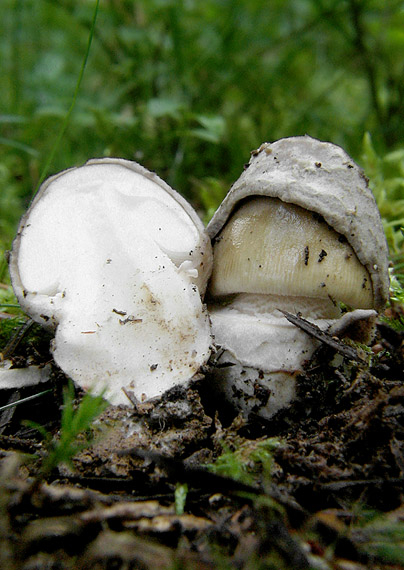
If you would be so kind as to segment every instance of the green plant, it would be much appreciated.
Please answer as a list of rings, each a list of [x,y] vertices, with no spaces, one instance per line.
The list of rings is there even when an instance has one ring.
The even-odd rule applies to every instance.
[[[227,446],[223,444],[223,453],[216,459],[214,463],[209,466],[210,470],[215,473],[224,476],[229,477],[237,481],[240,481],[248,484],[252,482],[252,478],[248,472],[247,464],[243,460],[239,451],[233,451]]]
[[[0,312],[6,313],[5,317],[10,316],[15,316],[20,318],[24,317],[22,311],[18,303],[12,288],[10,284],[4,284],[0,283]],[[2,329],[4,325],[1,325],[0,329]]]
[[[404,288],[402,284],[403,280],[403,274],[396,276],[393,270],[390,273],[390,289],[391,301],[396,302],[404,306]]]
[[[44,440],[45,453],[42,462],[40,473],[40,477],[45,477],[51,473],[59,464],[64,464],[71,465],[73,457],[80,451],[91,445],[92,441],[91,430],[90,430],[92,422],[97,418],[108,405],[106,401],[100,396],[92,396],[91,393],[86,393],[76,408],[75,403],[75,397],[73,384],[70,381],[64,392],[60,431],[59,436],[55,439],[43,426],[29,421],[29,425],[39,431]]]
[[[376,519],[372,521],[363,528],[357,531],[352,531],[359,545],[360,550],[368,556],[374,562],[378,561],[391,564],[404,565],[404,523],[400,520],[389,520],[385,515],[379,515]]]
[[[403,231],[404,217],[404,148],[380,156],[374,148],[370,134],[366,132],[363,143],[363,157],[362,162],[365,171],[370,180],[370,186],[377,202],[382,219],[394,268],[391,277],[392,296],[400,302],[404,301],[402,286],[404,282],[404,235]]]
[[[356,547],[362,558],[370,565],[379,567],[377,564],[400,565],[400,569],[404,563],[404,524],[397,512],[393,511],[387,514],[378,511],[365,509],[359,504],[354,507],[352,514],[352,519],[350,523],[342,533],[345,536],[349,538]]]
[[[178,516],[184,514],[185,505],[188,492],[188,485],[185,483],[177,483],[176,485],[174,497],[175,501],[175,511]]]
[[[278,438],[268,438],[264,440],[252,441],[247,441],[243,443],[236,449],[232,450],[227,444],[222,444],[223,452],[209,467],[213,472],[247,484],[252,484],[254,480],[254,474],[259,470],[261,471],[263,480],[269,480],[272,467],[272,451],[282,444]]]
[[[212,177],[208,177],[201,180],[195,180],[195,184],[199,192],[199,198],[202,206],[205,213],[204,218],[204,222],[207,224],[220,204],[226,194],[228,189],[222,181]]]

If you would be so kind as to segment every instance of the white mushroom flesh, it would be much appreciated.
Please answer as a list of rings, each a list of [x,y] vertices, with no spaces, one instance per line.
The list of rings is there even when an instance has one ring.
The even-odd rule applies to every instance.
[[[82,387],[103,395],[114,404],[129,403],[123,389],[133,393],[140,400],[158,396],[174,385],[188,381],[209,358],[211,338],[208,318],[202,304],[199,287],[204,290],[210,269],[210,252],[203,230],[185,210],[180,198],[159,179],[134,163],[99,160],[52,178],[30,208],[14,244],[10,267],[14,288],[25,311],[42,324],[56,328],[53,350],[55,360],[64,371]]]
[[[11,360],[5,360],[0,363],[0,389],[18,389],[39,384],[39,383],[46,382],[50,379],[52,370],[50,365],[48,364],[42,367],[32,365],[22,368],[13,368],[13,364]]]
[[[314,300],[310,303],[306,298],[290,298],[281,296],[257,294],[239,294],[229,303],[224,305],[212,304],[209,308],[215,340],[223,347],[230,348],[231,353],[246,366],[269,372],[287,371],[292,373],[302,368],[302,362],[311,358],[313,350],[313,342],[312,338],[287,320],[280,310],[284,310],[295,314],[305,310],[310,313],[310,320],[320,325],[323,330],[335,321],[321,317],[324,309],[321,302]]]

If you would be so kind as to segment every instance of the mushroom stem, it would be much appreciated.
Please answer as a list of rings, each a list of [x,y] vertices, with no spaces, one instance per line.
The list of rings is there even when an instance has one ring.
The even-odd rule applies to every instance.
[[[220,356],[211,374],[210,383],[212,389],[225,397],[236,410],[241,410],[247,417],[252,413],[268,419],[282,409],[290,405],[296,396],[296,383],[297,375],[302,372],[321,343],[287,320],[281,310],[297,314],[309,315],[306,319],[322,330],[341,335],[352,330],[359,336],[358,340],[367,341],[372,334],[376,312],[372,310],[357,309],[340,317],[330,318],[330,307],[325,300],[269,295],[239,294],[225,304],[214,303],[209,305],[209,310],[213,336],[216,344],[220,349]]]

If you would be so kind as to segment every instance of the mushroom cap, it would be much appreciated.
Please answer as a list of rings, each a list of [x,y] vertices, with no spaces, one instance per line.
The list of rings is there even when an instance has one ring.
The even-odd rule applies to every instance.
[[[197,275],[193,280],[203,298],[212,267],[212,253],[209,239],[202,221],[189,203],[156,174],[148,170],[136,162],[119,158],[105,158],[88,160],[83,166],[69,168],[54,175],[45,180],[34,197],[27,212],[21,217],[16,237],[13,242],[12,253],[10,258],[9,267],[13,286],[21,306],[25,306],[18,264],[19,251],[21,240],[21,236],[34,209],[39,201],[43,201],[44,196],[49,195],[50,187],[68,174],[77,172],[78,168],[84,169],[90,166],[103,167],[108,165],[119,167],[122,173],[127,169],[126,175],[128,170],[157,186],[164,191],[161,195],[166,194],[169,203],[172,198],[184,212],[189,219],[195,230],[194,248],[188,252],[186,258],[192,262],[192,267],[197,270]],[[78,189],[79,181],[74,179],[72,190]],[[180,256],[177,261],[178,266],[184,259]],[[167,251],[170,256],[175,258],[175,253]],[[39,322],[44,326],[51,323]],[[142,192],[147,197],[147,190]]]
[[[201,298],[211,271],[212,259],[210,241],[198,216],[186,201],[157,176],[134,162],[120,159],[94,159],[80,167],[63,171],[44,182],[20,224],[10,257],[10,273],[14,290],[23,309],[35,320],[47,328],[56,329],[52,350],[56,363],[80,386],[102,394],[114,404],[129,403],[123,389],[132,391],[138,399],[156,397],[173,386],[188,381],[209,358],[211,338],[209,320]]]
[[[257,151],[253,151],[250,161],[246,169],[232,187],[208,225],[207,230],[212,240],[216,237],[225,225],[231,214],[241,201],[252,196],[264,196],[278,198],[284,202],[291,203],[322,216],[330,227],[344,236],[353,249],[360,262],[365,266],[371,276],[374,299],[374,307],[381,308],[387,302],[389,290],[388,263],[388,248],[379,212],[363,171],[342,148],[331,143],[319,141],[306,135],[281,139],[273,143],[264,143]]]

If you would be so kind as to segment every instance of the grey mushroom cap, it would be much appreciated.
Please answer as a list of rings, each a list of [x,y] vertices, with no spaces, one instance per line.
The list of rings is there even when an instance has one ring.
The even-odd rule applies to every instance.
[[[327,142],[322,142],[307,135],[282,139],[273,143],[264,143],[257,151],[253,151],[250,161],[246,169],[232,187],[208,225],[207,230],[212,240],[218,235],[234,210],[241,201],[252,196],[265,196],[277,198],[287,203],[292,203],[322,216],[329,226],[344,236],[353,249],[357,257],[369,272],[372,282],[375,308],[382,308],[387,301],[389,292],[388,261],[388,248],[379,211],[363,171],[340,146]]]

